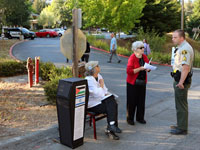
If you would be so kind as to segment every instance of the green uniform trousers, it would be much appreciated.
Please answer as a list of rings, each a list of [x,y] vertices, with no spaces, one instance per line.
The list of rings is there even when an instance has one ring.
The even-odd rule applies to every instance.
[[[189,89],[191,84],[184,84],[184,89],[180,89],[177,87],[175,86],[179,83],[175,81],[174,82],[173,87],[174,85],[175,99],[175,103],[177,118],[177,126],[179,129],[188,130],[188,100],[187,102],[188,89]]]

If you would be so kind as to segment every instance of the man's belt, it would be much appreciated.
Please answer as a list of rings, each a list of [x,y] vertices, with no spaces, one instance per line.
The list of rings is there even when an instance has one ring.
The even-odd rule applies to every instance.
[[[171,76],[173,77],[176,82],[179,82],[181,77],[181,72],[178,70],[173,70],[175,71],[171,72]],[[189,72],[184,82],[184,83],[189,84],[187,83],[191,83],[191,81],[193,73],[191,72]]]

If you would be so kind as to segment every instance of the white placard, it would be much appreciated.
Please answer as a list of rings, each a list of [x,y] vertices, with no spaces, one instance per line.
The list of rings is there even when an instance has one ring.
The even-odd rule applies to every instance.
[[[144,67],[145,69],[156,70],[157,67],[155,66],[153,66],[147,63],[145,63]]]
[[[76,86],[75,92],[76,90],[75,99],[75,104],[74,125],[74,135],[73,140],[76,140],[83,137],[84,129],[84,121],[85,107],[85,103],[86,89],[86,85],[79,85],[81,86]]]
[[[74,123],[74,135],[73,139],[74,141],[78,139],[83,137],[84,129],[84,119],[85,105],[81,105],[83,106],[77,107],[75,108]]]

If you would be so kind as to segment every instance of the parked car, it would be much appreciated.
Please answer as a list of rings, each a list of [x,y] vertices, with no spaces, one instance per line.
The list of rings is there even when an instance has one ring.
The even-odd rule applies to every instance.
[[[64,34],[65,30],[60,28],[54,28],[56,29],[52,29],[57,32],[59,37],[60,37]]]
[[[53,37],[57,37],[58,35],[58,33],[50,29],[43,29],[38,32],[36,32],[36,36],[39,37],[48,37],[46,38]]]
[[[10,39],[15,38],[20,38],[20,35],[22,35],[24,39],[31,38],[29,39],[34,39],[35,37],[35,33],[31,31],[29,31],[29,30],[25,28],[21,28],[17,27],[18,28],[4,28],[4,33],[5,37]]]
[[[106,28],[101,28],[102,33],[103,32],[107,32],[109,30]]]
[[[36,33],[25,28],[21,28],[22,34],[22,36],[23,34],[25,39],[28,38],[34,39],[36,35],[34,34]]]

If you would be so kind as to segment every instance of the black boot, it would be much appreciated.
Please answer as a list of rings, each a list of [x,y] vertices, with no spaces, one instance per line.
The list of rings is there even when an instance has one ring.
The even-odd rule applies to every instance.
[[[108,137],[109,138],[113,140],[119,140],[119,136],[114,133],[116,132],[111,131],[107,129],[106,128],[105,133]]]

